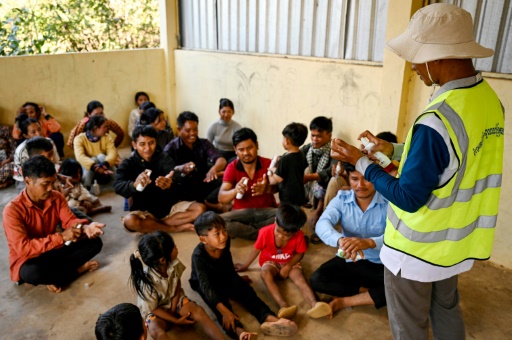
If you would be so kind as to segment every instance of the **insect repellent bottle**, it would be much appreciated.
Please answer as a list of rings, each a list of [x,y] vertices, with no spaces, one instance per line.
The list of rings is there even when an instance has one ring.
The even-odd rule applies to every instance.
[[[373,152],[373,154],[377,159],[379,161],[379,165],[384,168],[388,167],[391,163],[391,161],[386,155],[379,151],[375,152]],[[375,144],[369,141],[367,137],[363,137],[360,139],[361,143],[365,146],[366,151],[371,151],[371,150]]]
[[[245,192],[243,193],[237,193],[236,195],[236,199],[242,199]],[[247,185],[248,181],[248,180],[246,177],[243,182],[244,185]]]
[[[339,248],[336,254],[338,256],[342,258],[345,258],[344,253],[344,251],[340,248]],[[362,258],[358,252],[355,259],[355,261],[361,260]]]

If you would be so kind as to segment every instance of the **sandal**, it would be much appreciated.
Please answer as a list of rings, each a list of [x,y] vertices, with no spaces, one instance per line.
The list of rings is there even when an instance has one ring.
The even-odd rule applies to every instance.
[[[330,305],[324,302],[316,302],[315,306],[310,309],[307,311],[307,315],[312,318],[319,318],[330,315],[332,313],[332,309]]]
[[[296,314],[298,309],[296,305],[292,305],[294,306],[284,307],[280,308],[280,309],[277,315],[278,318],[290,319],[294,317]]]

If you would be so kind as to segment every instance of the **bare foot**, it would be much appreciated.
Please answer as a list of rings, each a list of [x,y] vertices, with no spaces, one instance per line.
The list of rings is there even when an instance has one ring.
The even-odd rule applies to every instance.
[[[344,302],[343,298],[335,297],[329,304],[332,310],[331,314],[328,316],[330,320],[331,319],[333,318],[333,314],[337,311],[343,309],[347,307],[349,307],[344,304]]]
[[[91,272],[99,268],[99,262],[97,261],[87,261],[86,263],[77,269],[78,273],[81,274],[85,273],[86,272]]]
[[[60,293],[62,290],[62,288],[60,287],[55,286],[57,285],[47,285],[48,290],[49,290],[54,293]]]
[[[186,223],[181,225],[172,227],[170,228],[170,232],[181,232],[194,231],[194,225],[191,223]]]

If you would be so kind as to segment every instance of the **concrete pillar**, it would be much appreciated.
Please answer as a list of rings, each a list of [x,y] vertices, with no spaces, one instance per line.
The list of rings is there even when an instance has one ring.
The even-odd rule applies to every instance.
[[[159,0],[160,22],[160,46],[164,49],[165,61],[165,72],[166,76],[165,87],[166,99],[165,97],[166,107],[166,113],[169,119],[171,126],[175,129],[177,113],[176,112],[176,91],[175,68],[174,50],[178,48],[179,21],[178,2],[177,0]]]
[[[404,128],[410,80],[412,73],[411,65],[407,62],[394,54],[394,53],[385,47],[383,63],[383,72],[380,107],[387,112],[378,115],[377,128],[375,132],[386,131],[396,132],[399,141],[404,141],[407,132]],[[400,34],[405,31],[412,15],[420,8],[424,5],[423,0],[389,0],[388,9],[386,35],[386,41]]]

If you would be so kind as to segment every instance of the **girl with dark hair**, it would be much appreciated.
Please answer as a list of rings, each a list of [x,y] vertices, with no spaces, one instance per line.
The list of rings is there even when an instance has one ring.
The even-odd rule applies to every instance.
[[[219,104],[219,112],[220,118],[215,122],[211,124],[207,131],[207,138],[215,147],[224,158],[230,163],[236,156],[232,142],[233,134],[241,128],[241,124],[231,119],[235,112],[233,101],[222,97]]]
[[[130,113],[127,132],[128,130],[128,135],[131,137],[133,130],[137,124],[137,122],[139,119],[142,113],[140,109],[142,104],[150,101],[149,95],[146,92],[140,91],[135,94],[135,100],[136,108],[133,109]]]
[[[157,143],[162,149],[174,138],[174,134],[170,131],[166,129],[166,123],[164,112],[156,108],[150,108],[140,115],[139,125],[150,125],[156,129],[157,133]]]
[[[131,268],[130,283],[138,295],[138,305],[147,324],[149,332],[153,339],[170,339],[166,334],[170,324],[187,325],[197,322],[210,339],[225,339],[223,332],[206,313],[203,308],[187,298],[182,288],[180,279],[184,271],[185,267],[177,257],[178,250],[171,236],[163,231],[158,231],[144,235],[139,242],[138,248],[130,257],[130,264]]]
[[[115,169],[114,165],[118,156],[117,150],[114,145],[111,138],[107,134],[107,119],[103,116],[95,115],[90,118],[85,127],[85,131],[75,138],[74,147],[74,151],[77,161],[81,164],[83,171],[84,186],[89,189],[92,183],[95,178],[102,182],[106,182],[114,175]]]
[[[86,108],[86,113],[85,111],[84,116],[71,131],[68,140],[67,145],[73,148],[75,138],[85,130],[85,126],[91,117],[96,116],[104,116],[104,107],[102,103],[96,100],[92,100],[94,101],[89,102]],[[114,142],[116,149],[120,145],[124,137],[124,132],[122,128],[114,121],[110,119],[107,119],[107,132],[110,136]]]
[[[46,111],[45,107],[33,102],[25,102],[18,111],[17,115],[26,114],[30,118],[38,120],[41,126],[42,136],[52,139],[57,148],[59,156],[63,157],[64,138],[61,132],[61,125],[50,115]],[[18,142],[18,146],[24,139],[21,130],[16,123],[12,130],[13,138]]]
[[[110,212],[112,208],[111,206],[104,206],[97,197],[92,194],[83,186],[81,182],[83,171],[81,166],[75,159],[69,158],[64,160],[59,170],[60,174],[70,177],[70,180],[73,185],[73,187],[65,191],[64,194],[68,203],[69,207],[78,209],[88,216],[93,216],[93,215],[105,212]]]

